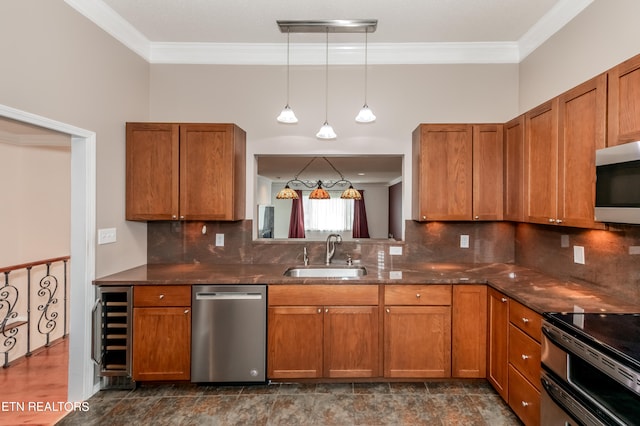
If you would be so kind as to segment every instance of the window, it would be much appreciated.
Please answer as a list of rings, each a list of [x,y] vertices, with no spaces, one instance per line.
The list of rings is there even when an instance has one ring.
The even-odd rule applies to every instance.
[[[303,192],[303,202],[305,229],[307,231],[333,231],[338,232],[347,231],[351,231],[353,222],[354,206],[353,200],[339,198],[342,192],[330,192],[331,199],[321,200],[309,200],[309,192]]]

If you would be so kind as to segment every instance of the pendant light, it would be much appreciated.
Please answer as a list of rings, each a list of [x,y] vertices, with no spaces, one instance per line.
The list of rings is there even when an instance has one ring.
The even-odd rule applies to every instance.
[[[290,35],[290,31],[288,29],[287,34],[287,77],[286,100],[286,105],[281,112],[277,118],[277,121],[282,123],[289,124],[293,124],[299,122],[293,111],[289,105],[290,78],[289,76],[290,72],[290,63],[289,59],[290,53],[290,44],[289,39]]]
[[[327,188],[332,188],[337,185],[343,186],[349,184],[348,188],[342,192],[340,198],[347,199],[362,200],[362,195],[358,190],[354,189],[352,184],[349,180],[345,179],[343,174],[330,162],[328,158],[322,157],[336,173],[340,176],[340,180],[328,184],[318,180],[310,183],[298,179],[298,176],[304,172],[310,164],[320,157],[313,157],[292,179],[288,181],[283,189],[276,194],[276,199],[297,199],[299,198],[296,192],[290,188],[289,184],[294,184],[306,187],[306,188],[313,189],[309,196],[309,199],[330,199],[330,195],[323,186]]]
[[[365,95],[364,102],[364,106],[360,110],[358,114],[355,119],[358,123],[366,123],[375,122],[376,118],[372,111],[367,104],[367,95],[368,69],[368,28],[365,28],[365,44],[364,79]]]
[[[337,136],[332,127],[328,122],[328,48],[329,26],[326,29],[326,56],[325,79],[325,121],[316,135],[316,137],[320,139],[324,139],[328,140],[335,139]]]

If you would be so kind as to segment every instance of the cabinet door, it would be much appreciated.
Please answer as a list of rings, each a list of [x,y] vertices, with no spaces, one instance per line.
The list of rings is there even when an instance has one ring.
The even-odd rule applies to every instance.
[[[164,307],[160,308],[133,308],[133,347],[132,376],[135,381],[190,380],[191,338],[191,311],[189,307]]]
[[[559,136],[558,205],[557,222],[567,226],[586,227],[592,228],[596,226],[594,219],[595,191],[595,151],[605,147],[606,112],[606,76],[603,74],[559,96]]]
[[[268,377],[272,379],[313,378],[322,377],[323,347],[323,309],[319,307],[306,306],[302,307],[280,307],[268,307],[268,358],[267,362],[268,370]]]
[[[451,310],[449,306],[387,306],[385,310],[384,327],[384,376],[388,378],[424,378],[451,377]]]
[[[180,126],[180,215],[186,220],[236,220],[244,218],[244,166],[244,138],[240,141],[236,140],[236,133],[244,133],[233,124],[189,124]],[[238,186],[243,189],[241,195]],[[239,162],[237,157],[242,157]]]
[[[452,377],[481,378],[486,377],[487,312],[487,287],[483,285],[453,285],[452,337]]]
[[[472,126],[463,124],[457,125],[431,125],[423,124],[414,131],[413,140],[414,175],[413,218],[420,221],[431,220],[472,220],[472,166],[473,161]]]
[[[487,317],[488,323],[487,331],[488,335],[487,342],[488,346],[487,373],[487,378],[492,385],[504,400],[508,401],[508,343],[509,321],[509,299],[501,293],[493,289],[489,288],[488,293]]]
[[[348,378],[375,377],[379,376],[378,369],[379,336],[378,329],[378,306],[342,306],[338,307],[325,307],[324,328],[324,377],[337,378]]]
[[[557,208],[557,175],[558,153],[558,99],[556,98],[525,114],[525,193],[525,220],[534,223],[555,224]]]
[[[473,125],[473,220],[502,220],[503,216],[503,125]]]
[[[640,140],[640,88],[640,54],[618,65],[608,72],[608,145],[612,146],[634,141]]]
[[[516,221],[521,222],[524,218],[524,150],[525,125],[524,115],[522,115],[517,118],[508,122],[504,126],[504,213],[503,220]]]
[[[126,123],[126,220],[167,220],[178,219],[179,163],[179,126],[175,124],[151,123]]]

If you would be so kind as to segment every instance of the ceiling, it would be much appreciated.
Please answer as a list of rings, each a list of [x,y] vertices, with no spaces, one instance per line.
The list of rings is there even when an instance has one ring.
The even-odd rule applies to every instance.
[[[593,0],[406,0],[284,0],[268,2],[264,0],[134,0],[64,0],[70,5],[151,63],[203,63],[282,64],[285,60],[283,53],[286,37],[277,27],[276,20],[369,19],[378,19],[377,30],[369,35],[370,63],[499,63],[520,61],[589,5]],[[317,34],[291,34],[291,64],[323,63],[324,36]],[[364,39],[363,34],[337,34],[331,36],[330,42],[340,54],[332,63],[359,63]]]

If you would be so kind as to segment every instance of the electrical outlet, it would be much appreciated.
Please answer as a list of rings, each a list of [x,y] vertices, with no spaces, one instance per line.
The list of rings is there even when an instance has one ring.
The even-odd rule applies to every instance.
[[[460,235],[460,247],[463,248],[469,248],[469,235]]]
[[[215,241],[215,245],[220,247],[224,246],[224,234],[216,234]]]
[[[569,235],[561,235],[561,247],[563,248],[567,248],[570,246]]]
[[[639,255],[640,253],[640,246],[630,246],[629,249],[629,255]]]
[[[584,247],[582,246],[574,246],[574,263],[581,264],[585,264],[585,258]]]
[[[99,229],[98,232],[98,244],[100,245],[105,244],[112,243],[116,242],[116,228],[105,228],[103,229]]]

